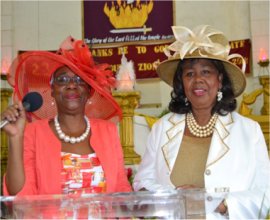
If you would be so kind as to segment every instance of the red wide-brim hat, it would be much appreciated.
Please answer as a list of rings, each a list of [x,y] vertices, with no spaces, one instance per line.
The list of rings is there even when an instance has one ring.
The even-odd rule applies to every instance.
[[[12,64],[8,76],[8,82],[14,88],[13,97],[14,100],[22,100],[27,93],[34,91],[40,93],[43,99],[43,104],[41,108],[31,114],[33,120],[37,119],[52,118],[57,114],[56,105],[52,104],[54,100],[51,94],[51,87],[50,82],[52,75],[59,67],[66,66],[83,79],[91,88],[91,96],[85,107],[85,112],[86,116],[92,118],[109,119],[115,122],[120,121],[122,117],[122,113],[121,109],[113,97],[111,91],[115,85],[115,79],[112,72],[109,68],[109,64],[95,64],[91,52],[85,43],[81,40],[76,40],[69,36],[60,46],[60,48],[56,53],[45,51],[32,51],[19,54]]]

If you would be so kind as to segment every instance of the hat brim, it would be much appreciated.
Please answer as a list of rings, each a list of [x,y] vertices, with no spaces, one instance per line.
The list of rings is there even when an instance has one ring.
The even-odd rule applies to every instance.
[[[54,53],[45,51],[34,51],[32,52],[26,52],[16,58],[11,67],[10,73],[8,76],[8,81],[14,88],[14,94],[13,96],[14,100],[21,100],[28,93],[34,91],[40,93],[43,99],[43,104],[40,109],[32,113],[33,119],[37,119],[50,118],[54,117],[57,113],[56,105],[51,104],[54,100],[51,95],[50,80],[54,72],[61,66],[66,66],[71,69],[74,73],[82,78],[94,91],[85,107],[85,113],[87,117],[93,118],[110,119],[116,122],[122,119],[122,110],[112,96],[110,91],[105,89],[97,83],[95,79],[87,76],[83,70],[83,69],[77,67],[74,63],[63,57]]]
[[[220,59],[208,57],[204,58],[209,59],[218,60],[222,61],[225,68],[228,74],[228,76],[231,82],[235,98],[236,97],[237,97],[242,94],[242,93],[245,89],[246,85],[246,79],[243,72],[242,71],[239,67],[228,61]],[[169,59],[164,61],[159,64],[157,68],[157,72],[160,78],[169,85],[173,87],[173,81],[174,75],[177,69],[178,64],[180,60],[180,58],[172,58],[174,59]],[[193,57],[188,57],[184,59],[204,59],[202,56],[191,56]]]

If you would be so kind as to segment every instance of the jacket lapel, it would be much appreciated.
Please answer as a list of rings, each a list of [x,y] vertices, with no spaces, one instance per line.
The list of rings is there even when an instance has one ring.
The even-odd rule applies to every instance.
[[[214,164],[227,154],[230,149],[225,140],[229,135],[228,125],[232,124],[233,122],[232,116],[230,112],[227,116],[219,116],[215,126],[214,131],[211,142],[208,156],[206,168]]]
[[[183,137],[185,126],[185,116],[177,114],[172,114],[170,118],[168,118],[169,125],[164,132],[166,132],[165,143],[162,148],[163,155],[169,170],[171,172],[173,168],[180,146]],[[232,116],[230,112],[227,116],[219,116],[215,126],[214,131],[211,142],[206,167],[208,167],[214,164],[227,154],[230,148],[227,144],[225,139],[229,136],[228,126],[233,123]]]
[[[184,115],[172,114],[172,116],[168,119],[169,125],[166,129],[165,132],[166,132],[165,143],[162,147],[162,149],[163,155],[169,170],[171,172],[177,156],[184,132],[185,124],[185,117]]]

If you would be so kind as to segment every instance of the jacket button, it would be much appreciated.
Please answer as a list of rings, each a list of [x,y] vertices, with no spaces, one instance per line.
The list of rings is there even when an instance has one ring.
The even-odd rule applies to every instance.
[[[211,196],[208,196],[207,199],[207,201],[211,202],[213,199]]]
[[[211,175],[211,172],[208,168],[205,172],[206,175]]]

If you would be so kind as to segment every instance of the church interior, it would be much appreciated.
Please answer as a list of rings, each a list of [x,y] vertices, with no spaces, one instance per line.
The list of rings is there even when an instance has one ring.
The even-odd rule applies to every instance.
[[[203,24],[210,25],[219,29],[228,37],[232,47],[237,47],[243,42],[249,42],[250,46],[243,49],[249,70],[245,75],[247,83],[244,93],[237,98],[237,112],[258,122],[263,132],[270,157],[269,128],[270,120],[269,111],[269,1],[172,1],[171,15],[165,15],[160,11],[161,16],[172,16],[172,26],[183,25],[191,28]],[[12,89],[6,78],[10,64],[19,52],[37,50],[56,51],[60,42],[66,37],[71,35],[77,39],[85,39],[92,36],[87,36],[87,23],[85,19],[87,12],[84,8],[84,1],[1,1],[1,112],[12,102]],[[114,67],[115,72],[120,73],[119,69],[124,65],[131,65],[129,70],[130,75],[129,79],[119,77],[117,88],[111,92],[113,96],[122,109],[123,119],[118,125],[119,133],[124,155],[125,166],[135,168],[140,164],[145,151],[147,138],[153,124],[162,116],[168,112],[168,105],[170,101],[172,88],[155,76],[140,77],[140,69],[131,67],[139,62],[136,57],[124,52],[124,49],[118,50],[119,56],[115,62],[119,64]],[[172,38],[159,41],[154,38],[147,41],[131,43],[134,36],[130,35],[127,42],[120,40],[111,44],[100,44],[91,39],[90,45],[97,56],[108,47],[115,51],[126,46],[130,51],[134,45],[150,46],[157,44],[167,44]],[[119,22],[113,23],[112,10],[108,6],[111,1],[101,1],[105,8],[100,12],[109,22],[109,18],[116,31],[124,27],[134,31],[134,26],[130,23],[121,24],[122,21],[130,20],[123,15]],[[8,140],[5,133],[1,131],[1,179],[6,169],[7,158]],[[147,19],[140,15],[142,28],[145,33],[151,29],[147,24]],[[150,17],[157,1],[149,1],[153,8],[148,11]],[[133,4],[134,1],[121,1],[117,4]],[[102,26],[98,18],[92,17],[96,24]],[[93,5],[96,1],[90,1]]]

